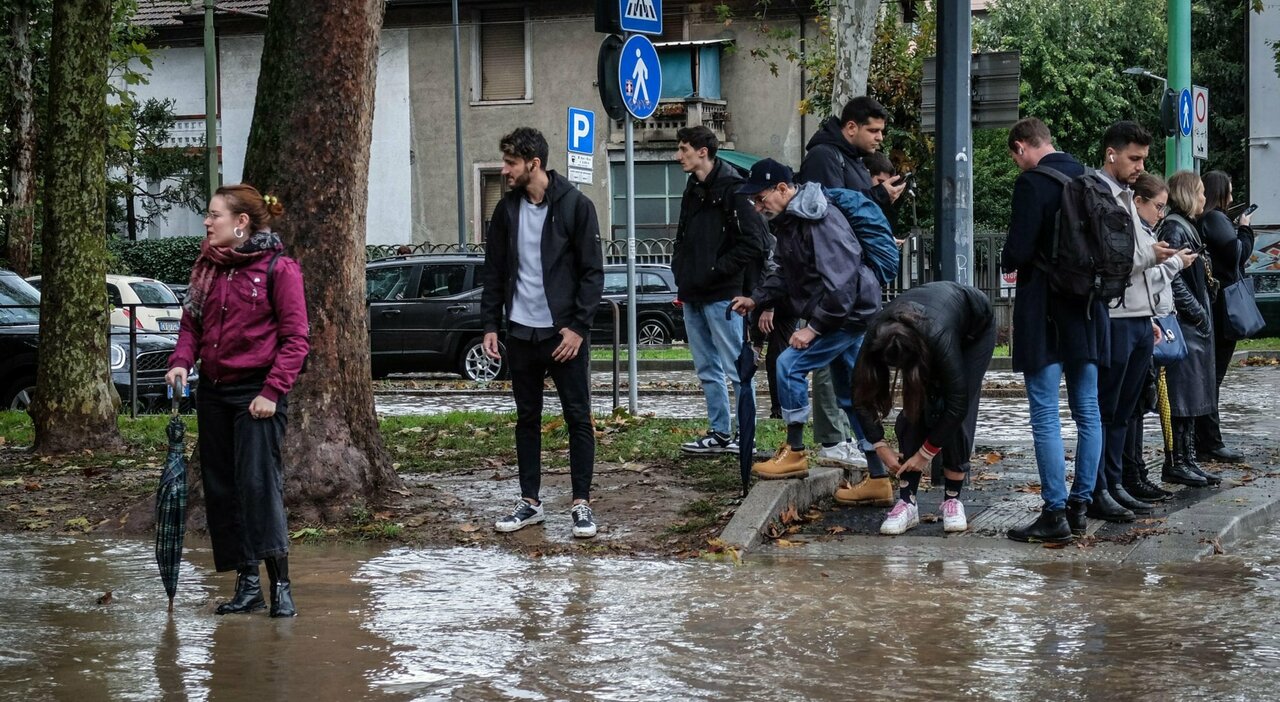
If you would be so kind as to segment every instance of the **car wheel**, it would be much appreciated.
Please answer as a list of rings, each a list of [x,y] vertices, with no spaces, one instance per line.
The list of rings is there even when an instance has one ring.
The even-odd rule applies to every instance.
[[[459,370],[462,376],[469,380],[479,382],[488,382],[505,378],[508,370],[505,361],[496,361],[488,357],[484,352],[481,338],[476,338],[464,345],[459,362]],[[504,345],[499,343],[500,351],[505,358],[506,350]]]
[[[668,345],[671,341],[671,336],[670,332],[665,324],[659,320],[644,320],[639,323],[637,331],[637,344],[640,346],[661,346]]]
[[[5,392],[1,406],[9,410],[28,411],[35,393],[36,380],[35,376],[22,376]]]

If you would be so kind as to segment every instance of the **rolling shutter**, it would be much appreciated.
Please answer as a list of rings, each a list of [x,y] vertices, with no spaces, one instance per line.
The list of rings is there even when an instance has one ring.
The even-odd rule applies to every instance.
[[[526,98],[525,41],[525,13],[523,9],[488,10],[481,13],[480,42],[481,77],[481,101],[517,100]]]

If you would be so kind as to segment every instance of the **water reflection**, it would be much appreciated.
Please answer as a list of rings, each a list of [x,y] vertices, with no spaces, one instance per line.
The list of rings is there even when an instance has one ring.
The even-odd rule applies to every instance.
[[[740,567],[717,563],[575,558],[529,559],[496,551],[394,549],[386,552],[354,546],[298,547],[294,556],[301,618],[290,621],[212,615],[213,594],[227,595],[231,578],[210,573],[208,550],[198,543],[189,551],[174,618],[168,618],[148,542],[0,537],[0,689],[23,699],[226,700],[258,699],[323,700],[389,699],[438,700],[897,699],[1278,699],[1280,693],[1280,527],[1232,555],[1194,564],[1147,568],[1065,561],[1013,566],[994,562],[872,558],[828,562],[752,559]],[[107,588],[115,594],[110,606],[93,602]]]

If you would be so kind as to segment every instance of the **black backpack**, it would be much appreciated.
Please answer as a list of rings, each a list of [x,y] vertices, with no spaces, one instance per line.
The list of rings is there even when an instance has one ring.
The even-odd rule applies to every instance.
[[[1100,300],[1107,304],[1123,298],[1132,271],[1135,239],[1131,214],[1117,202],[1109,187],[1097,174],[1087,173],[1073,179],[1048,166],[1038,166],[1032,170],[1050,177],[1063,185],[1060,209],[1046,258],[1037,265],[1046,273],[1051,289],[1063,295]]]

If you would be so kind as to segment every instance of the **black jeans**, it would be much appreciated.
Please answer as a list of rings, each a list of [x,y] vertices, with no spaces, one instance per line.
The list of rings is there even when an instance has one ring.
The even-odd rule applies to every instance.
[[[208,523],[216,570],[221,572],[254,565],[261,559],[286,555],[288,551],[287,521],[283,498],[282,448],[287,420],[287,396],[281,397],[272,418],[254,419],[248,413],[249,404],[262,390],[262,379],[230,385],[201,382],[197,396],[198,444]]]
[[[558,393],[569,434],[570,469],[573,499],[589,500],[595,453],[595,440],[590,401],[590,338],[584,338],[575,358],[565,363],[553,361],[552,354],[563,338],[558,334],[541,342],[526,340],[507,335],[507,359],[511,373],[513,393],[517,409],[516,444],[521,496],[538,502],[541,478],[541,437],[544,379],[549,373]]]
[[[1103,430],[1103,454],[1095,488],[1100,489],[1121,484],[1124,452],[1132,418],[1139,406],[1149,375],[1154,345],[1152,325],[1149,317],[1121,318],[1113,317],[1110,322],[1111,350],[1108,366],[1099,368],[1098,396]]]

